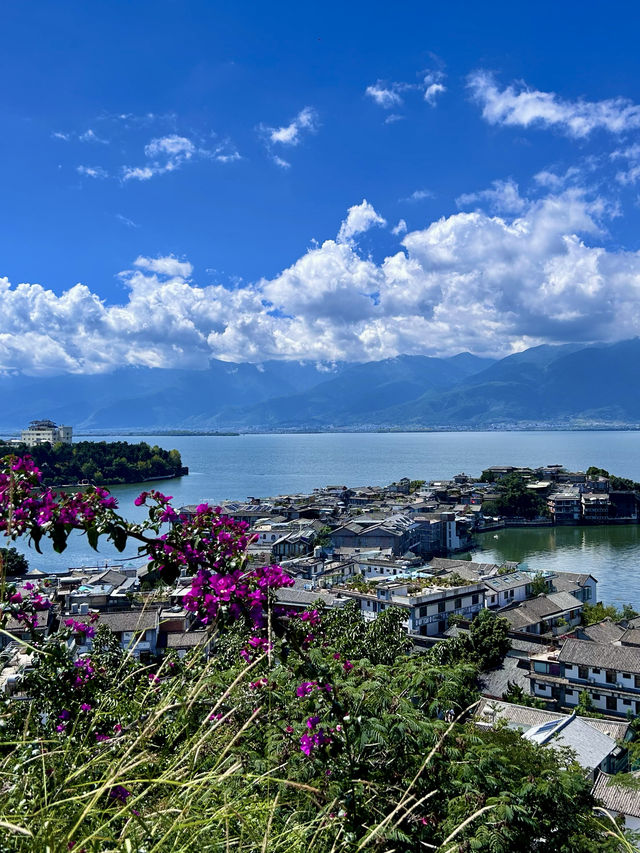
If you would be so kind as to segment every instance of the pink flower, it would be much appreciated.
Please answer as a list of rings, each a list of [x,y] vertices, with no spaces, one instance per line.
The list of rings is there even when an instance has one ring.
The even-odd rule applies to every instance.
[[[113,727],[113,731],[117,734],[119,734],[122,730],[122,725],[118,723],[116,723]]]

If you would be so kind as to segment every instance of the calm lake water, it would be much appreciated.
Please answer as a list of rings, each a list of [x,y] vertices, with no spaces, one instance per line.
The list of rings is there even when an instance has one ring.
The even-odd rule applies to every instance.
[[[173,497],[175,505],[287,493],[311,491],[315,487],[330,484],[360,485],[389,483],[402,477],[430,480],[449,477],[462,471],[477,474],[491,464],[534,465],[557,463],[582,471],[591,464],[640,481],[640,432],[531,432],[394,433],[214,436],[95,436],[94,440],[146,441],[168,449],[177,448],[191,473],[187,477],[151,484]],[[483,560],[522,559],[535,568],[557,567],[572,571],[591,572],[599,579],[601,597],[607,601],[632,601],[640,606],[640,527],[517,530],[499,531],[497,539],[482,537]],[[76,538],[63,555],[55,555],[49,548],[42,557],[21,543],[17,546],[29,557],[32,566],[48,571],[62,571],[70,567],[122,557],[105,544],[97,556],[80,536]],[[134,521],[142,515],[132,502],[143,486],[112,487],[124,515]],[[135,559],[135,550],[123,556]]]

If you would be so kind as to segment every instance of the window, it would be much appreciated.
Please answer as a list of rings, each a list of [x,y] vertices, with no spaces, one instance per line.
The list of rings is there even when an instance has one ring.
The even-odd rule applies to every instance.
[[[631,678],[631,674],[629,673],[622,673],[622,677],[625,679],[629,679]]]
[[[456,597],[454,601],[454,609],[461,609],[462,605],[462,600],[460,597]]]
[[[627,699],[623,699],[622,701],[624,706],[630,706],[631,704],[631,700]]]
[[[616,697],[612,696],[608,696],[606,699],[606,706],[607,710],[611,710],[613,711],[617,710],[617,701]]]
[[[601,697],[600,694],[594,693],[592,695],[591,693],[591,698],[595,701],[599,701]]]
[[[472,604],[474,605],[478,603],[479,599],[479,595],[477,594],[473,594],[472,597]]]
[[[446,629],[446,621],[439,621],[438,624],[438,631],[439,633],[443,633]]]
[[[419,612],[420,617],[422,618],[427,616],[427,611],[428,609],[426,605],[424,605],[420,607]]]
[[[495,603],[496,599],[496,595],[491,595],[490,597],[490,601],[491,603]]]
[[[438,602],[438,613],[442,613],[445,612],[446,606],[444,601],[440,601],[442,602]]]
[[[515,592],[513,589],[509,591],[509,596],[510,598],[514,598],[515,594]]]
[[[508,599],[508,593],[506,590],[503,594],[504,601]]]
[[[582,680],[587,680],[588,678],[588,667],[584,666],[578,666],[578,678]]]
[[[640,688],[640,677],[639,675],[635,675],[634,678],[634,686],[636,689]]]
[[[616,678],[616,671],[611,670],[607,670],[606,673],[606,682],[610,684],[615,684],[617,679]]]
[[[592,668],[592,671],[594,675],[599,675],[601,672],[600,668]]]

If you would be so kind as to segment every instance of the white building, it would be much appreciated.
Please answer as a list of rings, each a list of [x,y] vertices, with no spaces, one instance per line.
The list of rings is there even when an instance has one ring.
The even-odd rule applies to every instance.
[[[42,420],[35,420],[31,422],[27,430],[23,430],[21,434],[22,442],[29,447],[33,447],[44,443],[48,443],[52,444],[57,443],[72,444],[72,426],[59,426],[54,422],[47,419]]]

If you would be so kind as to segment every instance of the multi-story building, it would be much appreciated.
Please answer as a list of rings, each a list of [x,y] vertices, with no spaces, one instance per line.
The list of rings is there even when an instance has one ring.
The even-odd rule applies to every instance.
[[[549,495],[547,499],[547,504],[551,517],[555,524],[579,524],[581,517],[581,498],[579,490],[575,487],[568,487],[560,491],[554,492]]]
[[[630,712],[635,715],[640,714],[640,647],[573,639],[567,639],[559,651],[553,651],[531,656],[529,677],[531,691],[535,696],[553,702],[557,707],[576,708],[581,693],[586,692],[595,710],[614,716],[625,716]]]
[[[23,443],[30,447],[45,443],[53,444],[57,443],[72,444],[72,426],[59,426],[54,422],[47,419],[42,420],[35,420],[31,422],[27,430],[22,431],[21,436]]]
[[[607,523],[609,516],[609,508],[610,502],[609,493],[583,493],[581,497],[582,511],[584,521],[591,523]]]
[[[482,583],[467,583],[456,585],[442,583],[438,585],[437,578],[427,587],[418,579],[414,581],[382,581],[376,585],[375,591],[363,592],[352,589],[340,589],[341,594],[359,601],[362,613],[366,619],[373,619],[389,607],[398,607],[406,611],[406,626],[409,632],[427,636],[442,634],[449,626],[449,617],[454,614],[470,619],[484,607],[484,587]]]

